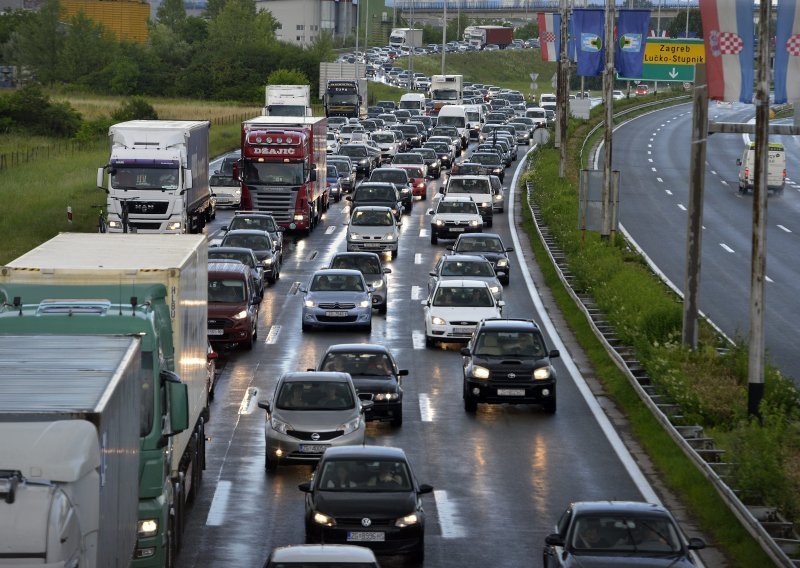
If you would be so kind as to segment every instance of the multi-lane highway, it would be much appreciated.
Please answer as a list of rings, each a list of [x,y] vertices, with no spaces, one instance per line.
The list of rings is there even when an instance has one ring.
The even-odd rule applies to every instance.
[[[620,191],[621,223],[644,252],[679,289],[684,289],[690,145],[692,117],[691,105],[681,105],[647,114],[617,128],[614,135],[613,164],[621,172]],[[708,141],[705,186],[700,297],[700,308],[730,337],[739,336],[747,342],[749,324],[752,214],[753,194],[739,194],[736,159],[741,157],[744,146],[742,135],[714,134]],[[795,289],[800,278],[798,256],[800,236],[800,142],[792,136],[776,136],[770,139],[784,142],[787,154],[788,180],[783,194],[770,194],[768,202],[766,285],[765,302],[766,344],[769,358],[786,374],[800,381],[800,362],[797,357],[796,338],[800,336],[800,307]],[[712,103],[710,115],[713,121],[746,122],[754,118],[752,105],[723,106]]]
[[[400,428],[369,423],[367,434],[368,444],[402,446],[410,457],[420,482],[434,485],[434,494],[423,497],[427,514],[425,565],[438,567],[475,566],[524,566],[539,565],[543,542],[567,504],[573,500],[654,498],[641,476],[635,482],[580,393],[575,366],[560,341],[546,333],[550,348],[562,348],[562,358],[555,361],[559,378],[557,415],[548,415],[537,407],[481,406],[473,416],[464,412],[461,396],[461,358],[456,345],[426,349],[421,307],[429,272],[450,241],[431,246],[425,212],[439,183],[433,182],[428,193],[428,203],[416,202],[410,215],[404,216],[398,259],[390,262],[388,314],[374,317],[371,334],[348,332],[301,333],[301,296],[296,289],[329,260],[333,253],[345,249],[345,200],[331,208],[310,237],[289,237],[281,279],[267,291],[261,307],[258,343],[251,352],[239,351],[227,354],[212,407],[204,487],[191,510],[178,567],[260,566],[273,547],[304,542],[303,514],[304,498],[296,486],[310,478],[310,466],[283,466],[270,475],[264,472],[264,412],[254,404],[260,399],[269,399],[280,373],[314,367],[327,345],[346,342],[373,342],[388,345],[409,376],[404,378],[404,425]],[[515,253],[510,285],[505,289],[506,315],[545,321],[536,309]],[[514,247],[507,209],[495,220],[493,230]],[[232,216],[221,209],[210,234]],[[401,565],[402,559],[381,559],[385,566]]]

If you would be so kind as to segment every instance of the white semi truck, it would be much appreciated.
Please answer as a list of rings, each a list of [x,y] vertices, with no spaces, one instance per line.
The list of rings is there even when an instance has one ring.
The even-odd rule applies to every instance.
[[[122,335],[93,337],[53,335],[15,336],[0,336],[0,509],[0,566],[111,568],[128,568],[133,557],[137,529],[140,405],[130,403],[138,399],[142,386],[140,380],[140,337]]]
[[[423,29],[405,28],[396,28],[391,31],[389,41],[389,45],[394,48],[408,47],[409,48],[422,47],[423,43]]]
[[[431,84],[430,91],[434,109],[437,113],[441,107],[445,105],[452,104],[459,105],[463,103],[463,75],[433,75],[431,78]]]
[[[110,156],[108,164],[97,171],[97,185],[107,192],[108,232],[164,233],[200,233],[212,215],[208,168],[209,121],[134,120],[111,126],[109,130]]]
[[[299,117],[312,116],[309,85],[267,85],[265,91],[265,106],[263,110],[263,116],[290,116]]]

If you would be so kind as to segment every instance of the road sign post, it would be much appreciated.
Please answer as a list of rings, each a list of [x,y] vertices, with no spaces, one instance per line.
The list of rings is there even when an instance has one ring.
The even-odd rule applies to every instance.
[[[705,62],[705,47],[702,39],[684,38],[677,39],[657,38],[648,38],[645,47],[642,77],[636,79],[647,81],[682,82],[693,82],[695,77],[695,65]],[[620,80],[631,80],[635,78],[619,77]]]

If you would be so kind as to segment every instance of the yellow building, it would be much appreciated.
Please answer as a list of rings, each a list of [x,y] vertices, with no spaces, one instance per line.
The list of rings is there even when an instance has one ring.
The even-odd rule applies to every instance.
[[[103,25],[119,39],[126,39],[141,43],[145,42],[148,37],[147,23],[151,12],[150,4],[142,1],[128,0],[60,0],[62,11],[66,17],[72,17],[80,11],[84,12],[88,18]]]

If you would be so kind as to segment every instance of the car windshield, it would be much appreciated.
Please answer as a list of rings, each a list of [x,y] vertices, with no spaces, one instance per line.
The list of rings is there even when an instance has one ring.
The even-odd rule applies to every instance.
[[[229,234],[224,237],[221,246],[239,247],[252,249],[253,250],[269,250],[271,247],[271,241],[270,237],[266,235],[246,234]]]
[[[500,165],[500,158],[495,154],[484,153],[486,154],[473,154],[470,159],[475,162],[484,165]]]
[[[483,277],[493,277],[495,274],[490,263],[485,261],[445,261],[442,266],[441,271],[441,276]]]
[[[334,352],[327,355],[323,361],[320,370],[325,371],[348,372],[352,377],[365,376],[377,376],[390,378],[394,372],[392,363],[387,354],[378,352]]]
[[[447,187],[447,193],[481,194],[490,193],[491,189],[487,179],[483,178],[460,178],[454,177],[449,180]]]
[[[329,178],[337,178],[339,174],[338,175],[338,171],[336,167],[329,164],[326,168],[326,176]]]
[[[370,181],[394,183],[395,184],[406,184],[408,180],[408,174],[403,170],[378,169],[373,171],[370,177]]]
[[[393,215],[392,215],[391,211],[369,210],[363,210],[357,209],[354,213],[351,220],[351,225],[356,226],[392,226]]]
[[[372,140],[377,143],[393,143],[396,141],[394,135],[390,133],[376,133],[372,135]]]
[[[375,492],[408,492],[412,490],[411,477],[408,466],[405,462],[392,460],[338,459],[326,461],[322,465],[316,489],[322,491]]]
[[[458,100],[459,96],[459,92],[456,90],[452,90],[436,89],[431,91],[431,98],[434,100]]]
[[[490,290],[486,287],[460,287],[440,286],[436,292],[433,301],[433,306],[446,307],[491,307],[495,305]]]
[[[334,411],[352,409],[355,405],[354,397],[349,385],[345,382],[315,381],[288,381],[283,383],[276,397],[275,407],[282,410],[323,411],[327,410]]]
[[[370,254],[368,255],[341,255],[334,258],[331,264],[330,268],[341,269],[351,269],[358,270],[364,274],[374,275],[383,273],[381,264],[377,255]]]
[[[437,143],[426,143],[426,147],[428,147],[439,153],[446,153],[450,150],[446,143]]]
[[[469,214],[478,214],[475,203],[470,201],[451,201],[441,200],[438,206],[436,212],[440,214],[446,213]]]
[[[390,201],[394,203],[396,195],[395,190],[389,187],[362,187],[364,186],[358,188],[353,198],[353,201]]]
[[[216,279],[209,279],[208,284],[208,302],[233,303],[242,304],[245,300],[245,284],[242,280]]]
[[[407,170],[409,177],[414,178],[422,178],[423,176],[423,170],[420,168],[407,168]]]
[[[395,164],[422,164],[424,163],[423,159],[420,155],[414,154],[399,154],[394,157],[393,162]]]
[[[340,148],[339,153],[346,156],[353,157],[364,157],[368,156],[366,146],[344,146]]]
[[[433,134],[434,136],[439,135],[443,135],[452,138],[458,137],[458,133],[457,129],[450,127],[440,127],[438,126],[434,129]]]
[[[252,253],[245,251],[230,251],[208,250],[208,256],[209,260],[215,259],[231,260],[235,260],[240,262],[251,268],[255,267],[254,259]]]
[[[547,354],[541,335],[537,333],[528,331],[484,331],[477,336],[474,351],[477,356],[494,356],[503,357],[508,356],[545,358]]]
[[[461,239],[457,244],[455,250],[460,253],[471,252],[505,252],[501,242],[498,238],[477,237],[475,238],[469,238]]]
[[[363,277],[351,275],[339,274],[318,274],[313,279],[310,287],[310,291],[319,292],[365,292],[365,287],[363,281]]]
[[[668,518],[615,515],[599,515],[597,516],[583,516],[575,518],[568,545],[576,551],[586,552],[599,550],[630,553],[665,554],[674,554],[682,550],[679,536],[673,523]]]
[[[436,159],[436,154],[434,150],[429,148],[419,148],[416,152],[424,158],[422,159],[427,159],[432,161]]]
[[[210,175],[209,185],[213,187],[239,187],[239,181],[230,176],[220,175]]]
[[[346,162],[340,161],[330,161],[329,159],[329,163],[334,164],[337,169],[339,173],[346,176],[350,174],[351,172],[350,166]]]

